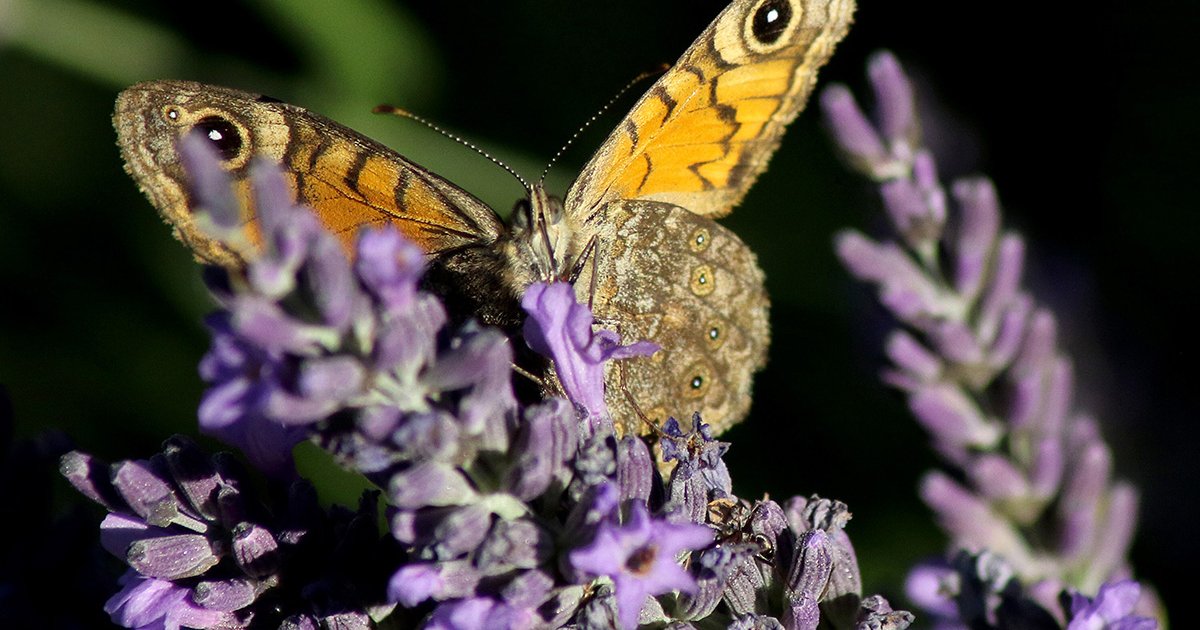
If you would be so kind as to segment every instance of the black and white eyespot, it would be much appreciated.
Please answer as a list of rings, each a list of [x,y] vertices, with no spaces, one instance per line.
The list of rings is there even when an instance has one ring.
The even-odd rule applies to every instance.
[[[682,372],[682,398],[687,399],[698,399],[704,397],[712,386],[714,377],[712,367],[703,361],[697,361]]]
[[[743,28],[743,38],[747,47],[757,53],[767,53],[788,45],[803,16],[803,8],[798,0],[760,0],[745,14]]]
[[[217,115],[211,115],[200,119],[192,126],[193,130],[197,131],[207,139],[218,152],[222,160],[227,161],[235,159],[240,155],[245,144],[245,139],[240,128],[227,118]]]

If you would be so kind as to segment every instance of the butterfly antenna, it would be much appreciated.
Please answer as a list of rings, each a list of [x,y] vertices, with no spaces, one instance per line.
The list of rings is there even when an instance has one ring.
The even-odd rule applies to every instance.
[[[471,142],[442,128],[428,120],[416,114],[392,105],[383,104],[375,107],[372,111],[378,114],[390,114],[409,119],[414,121],[434,131],[455,142],[468,148],[502,168],[516,179],[529,194],[533,190],[524,178],[508,165]]]
[[[538,180],[539,184],[544,181],[548,173],[562,155],[569,149],[582,133],[601,117],[625,94],[635,86],[648,78],[663,74],[671,67],[664,63],[661,67],[651,71],[646,71],[640,74],[624,86],[606,103],[578,128],[551,159],[542,172]]]

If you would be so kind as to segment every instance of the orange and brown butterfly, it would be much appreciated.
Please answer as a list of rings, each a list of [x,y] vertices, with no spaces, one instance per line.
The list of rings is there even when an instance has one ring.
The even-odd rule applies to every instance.
[[[362,227],[392,224],[428,253],[431,285],[485,320],[506,326],[518,318],[517,302],[527,285],[538,280],[573,278],[578,299],[591,305],[599,324],[617,332],[625,343],[646,338],[662,346],[653,356],[611,363],[606,372],[606,400],[619,430],[646,433],[645,417],[660,426],[668,415],[686,419],[696,412],[718,432],[741,420],[749,410],[752,375],[764,365],[768,341],[767,300],[755,256],[738,237],[712,220],[730,212],[765,168],[786,127],[803,108],[815,84],[817,72],[846,33],[854,10],[854,0],[734,0],[638,101],[584,167],[561,203],[535,185],[507,223],[476,197],[377,142],[300,107],[240,91],[183,81],[154,81],[131,86],[118,97],[114,119],[126,168],[179,237],[202,262],[237,268],[255,255],[252,245],[242,252],[207,236],[195,223],[188,179],[175,147],[181,135],[199,129],[209,138],[248,201],[247,165],[258,154],[282,163],[297,201],[314,208],[325,225],[349,246]],[[245,216],[246,243],[256,243],[257,229],[252,214]]]

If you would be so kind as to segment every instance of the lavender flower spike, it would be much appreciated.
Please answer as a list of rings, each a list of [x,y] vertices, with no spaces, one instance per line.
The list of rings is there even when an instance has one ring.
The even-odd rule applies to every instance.
[[[871,60],[869,74],[879,108],[879,125],[872,125],[844,87],[829,87],[820,101],[834,138],[853,166],[878,184],[893,236],[880,242],[849,229],[836,236],[836,251],[853,275],[878,287],[879,300],[903,325],[888,338],[886,351],[893,364],[883,379],[907,394],[909,408],[957,474],[929,473],[922,484],[921,496],[937,515],[956,548],[997,553],[1040,606],[1062,624],[1068,621],[1057,600],[1067,587],[1085,593],[1110,593],[1103,584],[1130,574],[1127,557],[1136,518],[1137,492],[1130,484],[1111,478],[1111,453],[1092,420],[1072,406],[1072,364],[1056,343],[1054,317],[1019,285],[1025,247],[1020,236],[1002,227],[1000,202],[991,181],[981,177],[959,180],[946,187],[938,180],[933,156],[920,142],[911,85],[893,56],[882,52]],[[1154,610],[1153,595],[1143,587],[1139,610]]]

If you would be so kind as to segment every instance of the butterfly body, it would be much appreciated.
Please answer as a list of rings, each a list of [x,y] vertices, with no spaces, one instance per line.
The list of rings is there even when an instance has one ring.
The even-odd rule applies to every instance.
[[[684,419],[696,411],[719,432],[742,418],[749,408],[751,376],[765,364],[768,332],[764,278],[752,252],[738,237],[712,220],[728,213],[765,167],[786,126],[803,108],[818,71],[849,27],[853,0],[735,0],[638,102],[589,161],[561,202],[536,185],[506,225],[485,203],[387,147],[305,109],[249,93],[190,82],[157,81],[135,85],[119,95],[114,120],[127,169],[182,240],[203,262],[237,268],[253,257],[258,236],[253,216],[244,217],[249,246],[240,252],[205,235],[195,223],[188,179],[174,147],[179,136],[197,129],[209,136],[246,200],[250,201],[247,167],[253,155],[263,155],[283,165],[297,201],[314,208],[325,225],[349,246],[360,228],[392,224],[428,253],[430,284],[450,301],[488,322],[511,327],[520,319],[517,303],[526,286],[535,281],[573,279],[578,299],[591,305],[599,324],[618,332],[624,343],[647,338],[663,347],[655,356],[615,362],[606,371],[606,400],[620,430],[645,434],[644,417],[659,425],[669,415]]]

